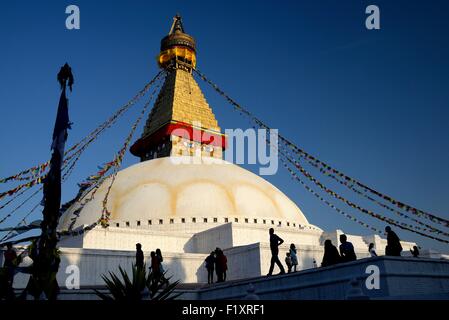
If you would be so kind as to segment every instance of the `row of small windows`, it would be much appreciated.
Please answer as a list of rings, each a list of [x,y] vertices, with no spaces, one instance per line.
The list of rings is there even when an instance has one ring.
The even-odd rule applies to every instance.
[[[261,222],[263,224],[267,224],[276,225],[275,220],[269,220],[263,219],[260,221],[255,218],[251,221],[256,224]],[[146,225],[155,225],[159,224],[160,225],[164,224],[164,219],[159,219],[157,220],[148,220]],[[202,223],[207,223],[212,220],[214,223],[218,223],[218,218],[212,218],[210,221],[209,218],[202,218]],[[287,227],[291,226],[296,227],[296,223],[285,222]],[[190,219],[192,223],[197,223],[198,219],[194,217]],[[168,222],[170,225],[175,223],[174,219],[169,219]],[[224,223],[229,223],[231,218],[224,218]],[[244,218],[244,223],[250,223],[250,218]],[[239,218],[233,218],[234,223],[239,223]],[[130,222],[126,220],[125,225],[126,227],[130,227]],[[311,229],[314,228],[307,226],[302,226],[298,224],[299,228],[304,227]],[[181,223],[186,223],[186,218],[181,218]],[[141,221],[137,221],[137,227],[142,225]],[[282,226],[282,222],[278,220],[277,226]],[[120,227],[120,223],[117,222],[115,225],[116,227]]]
[[[187,150],[189,151],[190,155],[194,155],[195,149],[196,148],[200,148],[201,150],[206,152],[213,156],[214,152],[215,151],[213,146],[200,144],[200,143],[189,141],[185,141],[184,140],[183,145],[188,148]],[[153,150],[145,154],[146,158],[152,158],[157,156],[157,153],[165,149],[166,149],[167,144],[163,143],[162,144],[157,146],[156,150]],[[179,148],[178,153],[181,156],[184,150]]]

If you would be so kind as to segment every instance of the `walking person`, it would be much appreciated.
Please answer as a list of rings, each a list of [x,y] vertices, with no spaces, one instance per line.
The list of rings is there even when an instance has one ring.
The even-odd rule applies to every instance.
[[[392,231],[390,226],[385,226],[385,230],[387,234],[387,245],[385,249],[385,255],[388,256],[401,256],[401,253],[403,249],[401,245],[400,240],[396,233]]]
[[[290,252],[289,250],[292,266],[293,273],[294,272],[298,271],[297,270],[298,263],[297,250],[294,244],[292,243],[290,246]]]
[[[274,266],[276,263],[280,270],[280,274],[285,274],[285,270],[281,262],[280,261],[278,256],[279,252],[279,246],[285,241],[282,239],[274,233],[274,229],[270,227],[269,231],[270,239],[270,247],[272,256],[268,276],[271,276],[273,272]]]
[[[137,269],[139,270],[143,270],[144,266],[144,254],[141,248],[142,248],[141,244],[139,243],[137,243],[136,246],[136,264],[135,264]]]
[[[215,266],[215,262],[216,260],[214,251],[212,251],[209,256],[205,259],[205,266],[207,270],[208,274],[208,284],[213,284],[213,277]]]
[[[340,250],[341,262],[345,262],[354,261],[357,259],[352,243],[347,241],[347,236],[343,234],[339,237],[341,243],[339,247]]]
[[[321,265],[323,267],[325,267],[337,264],[340,262],[340,256],[338,251],[336,247],[332,244],[331,240],[327,239],[324,243],[324,252],[323,259]]]
[[[377,257],[377,254],[374,248],[374,244],[372,243],[370,243],[368,249],[369,252],[371,257]]]

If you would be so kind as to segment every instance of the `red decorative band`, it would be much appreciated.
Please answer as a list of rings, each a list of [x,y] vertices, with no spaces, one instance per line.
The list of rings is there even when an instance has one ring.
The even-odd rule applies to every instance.
[[[226,136],[219,133],[215,133],[210,131],[194,127],[190,124],[183,122],[170,122],[165,125],[150,135],[138,140],[131,146],[130,151],[134,156],[142,156],[146,151],[159,144],[167,137],[173,135],[181,137],[185,139],[203,144],[221,147],[224,150],[227,146]]]

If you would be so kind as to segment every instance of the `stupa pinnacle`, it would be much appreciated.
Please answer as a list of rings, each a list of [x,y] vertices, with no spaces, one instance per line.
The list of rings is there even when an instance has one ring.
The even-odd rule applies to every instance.
[[[198,155],[217,158],[222,158],[226,143],[225,137],[222,133],[214,114],[192,74],[192,70],[196,65],[196,44],[194,38],[185,32],[180,15],[176,15],[168,35],[161,40],[161,51],[158,57],[158,65],[165,70],[168,74],[153,108],[146,123],[142,136],[131,148],[131,153],[138,157],[143,161],[156,158],[171,156],[193,156]]]

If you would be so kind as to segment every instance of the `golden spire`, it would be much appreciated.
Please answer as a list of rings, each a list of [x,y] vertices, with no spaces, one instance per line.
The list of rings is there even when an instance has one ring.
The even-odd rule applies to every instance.
[[[160,67],[165,69],[172,68],[179,68],[191,72],[192,68],[195,68],[196,64],[196,46],[194,38],[186,33],[185,33],[181,17],[178,13],[173,19],[173,23],[168,35],[161,40],[161,51],[158,57],[158,63]]]
[[[171,156],[191,156],[198,155],[222,159],[223,151],[226,147],[226,136],[222,133],[214,114],[192,74],[192,70],[195,66],[195,40],[190,35],[186,34],[180,16],[176,14],[168,35],[161,40],[161,52],[159,56],[159,65],[168,71],[167,76],[158,97],[146,123],[143,134],[139,140],[135,142],[130,151],[144,161],[156,158]]]

